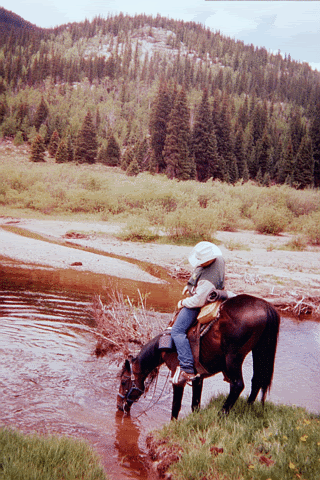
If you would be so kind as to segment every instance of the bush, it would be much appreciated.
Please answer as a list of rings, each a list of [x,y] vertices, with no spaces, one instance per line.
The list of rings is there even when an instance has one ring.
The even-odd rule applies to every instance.
[[[289,188],[286,193],[286,205],[295,216],[307,215],[320,209],[320,200],[318,191],[306,190],[302,191]]]
[[[13,142],[15,146],[20,146],[24,144],[24,142],[23,135],[21,131],[18,131],[15,136]]]
[[[127,223],[125,227],[118,237],[125,241],[131,241],[150,242],[156,240],[159,236],[153,232],[149,225],[143,218],[135,217],[130,219]]]
[[[168,238],[172,240],[192,244],[202,240],[211,241],[217,229],[217,225],[218,225],[216,212],[211,209],[203,209],[187,207],[183,209],[179,209],[174,212],[170,212],[165,219],[165,228]]]
[[[283,210],[278,210],[273,206],[261,206],[254,217],[254,221],[255,227],[258,232],[263,234],[278,235],[285,229],[288,224],[288,220],[286,216],[286,212]]]
[[[309,243],[315,245],[320,245],[320,212],[316,212],[314,213],[309,215],[304,224],[302,224],[303,233],[305,233],[307,237]]]

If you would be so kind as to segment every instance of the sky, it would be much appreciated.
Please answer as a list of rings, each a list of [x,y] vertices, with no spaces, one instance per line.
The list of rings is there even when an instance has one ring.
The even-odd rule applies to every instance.
[[[239,0],[227,1],[205,0],[0,0],[0,5],[36,25],[45,28],[53,27],[71,22],[79,22],[87,19],[91,20],[96,16],[106,17],[110,14],[115,15],[121,12],[131,15],[144,13],[155,16],[159,14],[166,17],[186,21],[194,21],[202,24],[214,31],[219,30],[222,35],[233,38],[258,47],[264,47],[270,52],[290,55],[293,60],[309,63],[311,67],[320,71],[320,5],[320,1],[271,1]]]

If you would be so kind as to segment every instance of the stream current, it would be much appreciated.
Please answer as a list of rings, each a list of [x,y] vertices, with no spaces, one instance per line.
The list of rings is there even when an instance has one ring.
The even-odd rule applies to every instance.
[[[120,366],[106,357],[98,358],[94,355],[96,339],[92,331],[92,319],[90,313],[92,294],[64,290],[17,287],[12,280],[8,283],[2,280],[0,287],[0,352],[1,358],[0,371],[1,404],[0,425],[17,428],[24,432],[66,435],[86,439],[98,454],[111,480],[150,479],[146,464],[145,440],[149,431],[160,427],[170,420],[172,393],[167,369],[162,367],[155,391],[151,391],[132,407],[131,418],[126,418],[116,411],[116,398],[119,381],[118,377]],[[319,360],[320,356],[320,324],[312,321],[303,322],[282,318],[275,367],[273,385],[268,399],[276,403],[296,404],[316,413],[320,412]],[[228,386],[219,374],[204,382],[202,407],[216,394],[228,392]],[[242,396],[249,394],[252,372],[252,363],[250,353],[244,362],[243,371],[246,388]],[[191,388],[186,386],[181,416],[190,413]]]

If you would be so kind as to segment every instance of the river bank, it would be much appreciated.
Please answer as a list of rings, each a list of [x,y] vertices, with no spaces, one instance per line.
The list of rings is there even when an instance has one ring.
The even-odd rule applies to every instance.
[[[129,242],[121,241],[118,236],[122,226],[108,222],[92,222],[57,220],[43,220],[2,216],[0,220],[0,233],[1,243],[0,252],[2,265],[15,264],[35,265],[39,268],[66,269],[99,274],[150,284],[160,284],[166,282],[154,269],[146,268],[146,265],[162,267],[172,279],[183,285],[191,270],[187,260],[191,247],[153,243]],[[289,251],[287,245],[294,239],[289,233],[277,236],[261,235],[249,230],[237,232],[217,232],[215,238],[226,260],[226,288],[236,293],[247,293],[264,298],[285,312],[305,317],[319,315],[320,294],[320,247],[308,247],[302,251]]]

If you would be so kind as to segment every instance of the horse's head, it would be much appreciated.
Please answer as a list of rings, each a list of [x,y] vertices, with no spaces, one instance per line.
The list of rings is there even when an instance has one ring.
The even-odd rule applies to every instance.
[[[144,384],[142,376],[135,362],[128,359],[126,359],[123,366],[120,376],[120,384],[119,391],[117,397],[117,408],[129,415],[131,407],[134,402],[138,401],[140,397],[144,392]]]

